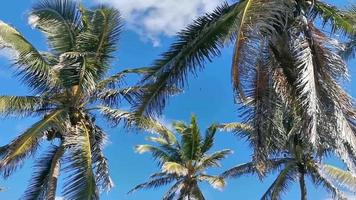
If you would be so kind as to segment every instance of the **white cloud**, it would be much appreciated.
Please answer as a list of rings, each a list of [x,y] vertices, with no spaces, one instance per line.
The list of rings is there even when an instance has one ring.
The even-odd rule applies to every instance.
[[[55,200],[64,200],[64,197],[55,197]]]
[[[199,15],[212,10],[223,2],[223,0],[130,0],[126,1],[122,0],[94,0],[100,3],[107,3],[113,5],[121,11],[126,22],[127,27],[139,33],[143,39],[152,41],[154,46],[158,46],[160,41],[160,36],[172,36]]]
[[[17,57],[18,57],[18,53],[15,51],[11,49],[7,48],[3,48],[2,50],[0,46],[0,58],[4,58],[8,60],[11,60]]]

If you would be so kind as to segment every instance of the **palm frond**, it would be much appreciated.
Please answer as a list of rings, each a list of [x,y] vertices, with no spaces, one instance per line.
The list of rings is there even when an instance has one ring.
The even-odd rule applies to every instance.
[[[138,119],[136,119],[133,121],[134,125],[139,128],[152,133],[157,134],[164,138],[169,144],[175,144],[177,141],[176,137],[172,131],[168,128],[163,125],[159,120],[160,119],[156,119],[148,117],[142,117]]]
[[[311,165],[313,166],[309,166],[309,172],[313,182],[317,185],[321,185],[326,189],[332,194],[333,198],[340,200],[347,200],[347,199],[343,193],[325,176],[321,170],[321,168],[316,165]]]
[[[137,101],[135,107],[135,113],[139,116],[149,114],[160,113],[165,105],[168,97],[171,95],[167,89],[173,87],[181,88],[185,84],[188,72],[196,72],[198,68],[202,68],[205,60],[210,60],[215,56],[220,55],[220,48],[224,45],[224,41],[229,37],[230,28],[233,24],[239,12],[236,8],[236,4],[231,5],[223,4],[212,12],[196,20],[184,30],[179,33],[177,41],[173,44],[171,46],[170,50],[162,55],[162,57],[155,62],[152,67],[153,71],[144,77],[149,88]]]
[[[130,114],[129,112],[117,109],[113,109],[109,107],[102,106],[100,107],[99,107],[101,114],[107,119],[114,125],[118,125],[119,124],[121,120],[129,120],[130,118]]]
[[[81,22],[81,15],[78,9],[76,1],[71,0],[42,0],[35,4],[30,12],[29,19],[30,23],[35,27],[42,31],[47,35],[49,44],[54,53],[60,54],[63,53],[73,51],[76,43],[76,37],[82,25]]]
[[[348,188],[350,191],[355,192],[356,192],[356,176],[350,172],[349,171],[345,171],[333,166],[323,164],[325,165],[321,165],[321,169],[325,175],[329,177],[333,180],[337,182],[338,185]]]
[[[203,154],[210,150],[214,143],[214,137],[218,127],[216,124],[214,124],[210,126],[206,131],[205,136],[203,141],[202,139],[201,150],[202,154]]]
[[[93,159],[93,163],[95,170],[95,179],[97,184],[100,188],[101,190],[110,191],[114,184],[110,176],[108,162],[103,152],[104,145],[106,144],[107,138],[106,133],[104,133],[102,129],[100,127],[96,126],[95,125],[93,133],[94,131],[93,137],[91,134],[91,139]]]
[[[46,99],[43,98],[38,96],[0,96],[0,113],[6,116],[18,116],[16,117],[27,116],[36,113],[43,109],[42,111],[46,111],[46,103],[47,105]]]
[[[170,174],[174,174],[178,176],[184,176],[188,174],[188,169],[184,166],[181,165],[181,164],[174,162],[165,162],[162,167],[162,171],[165,173]]]
[[[144,68],[140,68],[126,69],[111,76],[104,79],[99,82],[98,81],[97,88],[99,88],[100,89],[108,87],[115,88],[116,84],[122,82],[124,77],[128,74],[147,74],[153,71],[152,69],[147,67],[142,67]]]
[[[335,31],[340,29],[346,33],[351,34],[355,34],[355,29],[353,25],[349,20],[345,12],[340,10],[336,7],[328,4],[322,1],[315,1],[315,5],[312,12],[311,11],[312,17],[321,16],[325,25],[328,21],[329,22],[331,23],[332,31],[335,32]]]
[[[205,181],[209,183],[213,188],[221,190],[225,187],[226,184],[223,178],[218,176],[203,175],[199,175],[198,178],[198,180],[203,181]]]
[[[136,152],[141,154],[144,153],[148,152],[151,153],[154,158],[155,159],[159,161],[159,165],[161,165],[166,162],[172,161],[172,159],[173,159],[169,153],[160,148],[150,145],[137,145],[135,148]]]
[[[3,173],[6,178],[8,176],[21,165],[24,158],[29,156],[33,154],[36,150],[42,137],[44,136],[46,132],[58,126],[57,124],[61,123],[61,114],[65,111],[61,110],[57,110],[48,115],[28,129],[24,133],[7,145],[5,150],[0,161],[0,169]]]
[[[302,34],[298,28],[293,29],[295,30],[291,30],[291,42],[292,40],[291,49],[292,55],[294,60],[294,64],[298,71],[298,75],[296,80],[300,103],[303,108],[305,108],[304,115],[306,122],[303,128],[305,133],[308,134],[309,141],[316,146],[318,140],[317,127],[317,116],[319,112],[319,103],[316,79],[316,72],[315,67],[313,61],[313,54],[305,35]],[[301,19],[301,23],[303,23]]]
[[[36,161],[36,163],[34,167],[36,171],[34,173],[31,179],[30,184],[26,190],[22,199],[43,199],[54,200],[56,195],[57,179],[59,174],[60,166],[60,160],[64,152],[64,148],[52,145],[43,157]]]
[[[258,55],[260,51],[260,44],[262,41],[259,36],[269,37],[273,34],[283,30],[287,20],[291,12],[293,5],[293,3],[289,1],[279,2],[281,1],[260,1],[246,0],[241,2],[238,8],[240,11],[239,17],[235,21],[234,27],[237,31],[232,64],[232,74],[231,72],[233,87],[241,102],[246,102],[249,100],[245,95],[245,90],[247,90],[245,83],[249,74],[250,69],[254,68],[256,61],[256,56],[252,55]]]
[[[84,28],[81,32],[76,38],[76,48],[81,52],[92,52],[93,58],[93,65],[95,65],[97,70],[97,77],[102,77],[106,72],[110,63],[112,57],[112,53],[116,51],[118,38],[121,31],[121,17],[119,11],[114,8],[104,7],[106,6],[102,6],[97,8],[92,11],[87,11],[81,8],[81,11],[85,17],[87,17]]]
[[[138,190],[145,189],[155,188],[158,187],[166,185],[172,182],[177,179],[173,176],[168,175],[165,177],[163,177],[155,179],[150,180],[147,182],[140,184],[136,186],[127,193],[132,193]]]
[[[176,195],[180,190],[183,186],[183,185],[182,181],[177,181],[165,194],[162,199],[163,200],[173,200]]]
[[[50,66],[44,57],[36,50],[34,46],[27,41],[18,31],[9,25],[1,21],[0,22],[0,47],[4,48],[9,48],[15,50],[18,55],[14,59],[14,65],[17,66],[18,74],[28,85],[34,89],[42,91],[44,89],[54,84],[54,80],[53,73]]]
[[[272,184],[264,194],[261,199],[262,200],[276,200],[281,199],[281,196],[283,192],[286,192],[290,183],[291,182],[295,179],[296,170],[292,168],[294,167],[293,164],[289,164],[281,171],[275,180]]]
[[[254,162],[248,162],[234,167],[222,173],[221,176],[224,178],[234,178],[238,177],[242,175],[248,174],[252,174],[256,172],[257,170],[255,166]]]
[[[224,150],[218,151],[217,151],[210,155],[207,155],[200,159],[199,165],[197,167],[202,169],[202,170],[208,167],[220,167],[220,163],[219,162],[227,157],[228,155],[233,153],[233,151],[229,149]]]
[[[63,194],[65,198],[70,199],[82,199],[95,200],[99,199],[99,194],[92,165],[93,163],[93,158],[92,145],[90,140],[91,134],[90,130],[86,126],[85,122],[81,121],[73,128],[72,134],[67,136],[64,140],[64,144],[67,149],[71,149],[66,160],[66,165],[64,169],[68,174],[64,186]]]

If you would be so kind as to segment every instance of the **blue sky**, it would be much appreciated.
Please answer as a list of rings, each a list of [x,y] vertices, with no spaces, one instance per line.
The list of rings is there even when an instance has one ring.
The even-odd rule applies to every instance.
[[[126,20],[126,28],[121,37],[120,49],[117,54],[117,58],[113,64],[115,72],[127,68],[147,66],[161,53],[165,51],[172,40],[173,33],[184,25],[193,17],[204,11],[209,10],[220,2],[217,0],[187,0],[179,1],[183,10],[172,0],[110,0],[112,4],[122,9]],[[162,120],[168,123],[174,120],[181,120],[188,121],[192,112],[197,115],[202,130],[214,122],[229,122],[238,120],[238,114],[237,106],[233,104],[232,90],[230,80],[230,65],[232,53],[231,48],[225,48],[221,57],[215,59],[213,63],[207,64],[205,70],[199,73],[197,77],[191,75],[189,79],[189,85],[183,94],[173,97],[166,108]],[[135,185],[144,181],[148,176],[159,169],[148,154],[140,155],[135,153],[133,149],[135,145],[145,143],[145,135],[141,133],[130,133],[123,129],[105,126],[110,138],[110,142],[106,148],[105,152],[110,164],[112,176],[116,186],[111,192],[102,194],[102,199],[112,200],[116,199],[127,200],[148,200],[159,199],[168,188],[163,188],[155,190],[142,191],[129,195],[125,193]],[[208,200],[229,199],[242,199],[251,200],[258,199],[268,187],[273,180],[273,174],[261,184],[255,176],[249,176],[234,180],[229,180],[226,188],[221,192],[213,189],[206,185],[202,184],[203,191]],[[34,1],[13,0],[4,2],[0,8],[0,19],[15,26],[30,41],[37,47],[42,50],[46,49],[44,38],[37,30],[33,30],[27,23],[27,12]],[[0,199],[9,200],[18,199],[24,191],[31,176],[32,168],[34,158],[29,158],[23,167],[6,180],[0,180],[0,186],[6,187],[6,191],[0,193]],[[239,140],[231,134],[223,133],[218,135],[214,150],[229,148],[234,150],[234,154],[223,162],[223,169],[227,169],[237,164],[250,160],[251,151],[245,142]],[[0,95],[25,95],[29,92],[13,74],[14,71],[10,69],[6,54],[0,52]],[[1,119],[0,126],[0,145],[4,145],[33,123],[36,119]],[[328,194],[321,188],[316,188],[309,183],[309,199],[328,199]],[[356,77],[355,61],[350,61],[350,66],[352,81],[346,84],[347,90],[356,98],[355,76]],[[298,185],[293,185],[283,199],[299,199]],[[353,1],[333,0],[328,1],[341,6],[346,6]],[[106,0],[86,0],[85,4],[92,4],[96,2],[110,2]],[[211,172],[217,174],[221,171],[212,168]],[[137,5],[137,9],[133,9],[131,4]],[[330,159],[334,163],[339,164],[336,160]],[[177,9],[166,9],[172,6]],[[190,12],[182,12],[186,9]],[[100,119],[99,123],[104,124]],[[165,16],[160,18],[156,16]]]

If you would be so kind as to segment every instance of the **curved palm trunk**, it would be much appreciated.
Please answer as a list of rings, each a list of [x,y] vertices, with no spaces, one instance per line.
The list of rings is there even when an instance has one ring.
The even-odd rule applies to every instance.
[[[299,182],[301,194],[301,200],[307,200],[307,190],[306,186],[305,181],[304,173],[300,173],[299,176]]]

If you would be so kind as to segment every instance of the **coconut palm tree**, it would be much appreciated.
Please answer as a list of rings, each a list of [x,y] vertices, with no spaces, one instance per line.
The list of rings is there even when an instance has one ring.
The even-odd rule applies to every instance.
[[[292,182],[299,182],[300,190],[301,200],[307,200],[307,189],[305,179],[310,176],[312,183],[318,186],[321,185],[330,192],[335,199],[344,200],[347,198],[340,188],[349,190],[351,192],[356,192],[356,176],[349,171],[345,171],[339,168],[324,163],[317,159],[311,147],[301,139],[299,135],[291,134],[286,143],[285,150],[277,152],[266,160],[266,165],[265,173],[273,173],[277,172],[277,176],[275,180],[261,198],[263,200],[277,200],[282,198],[282,194],[285,193]],[[222,173],[221,177],[226,178],[236,178],[248,174],[259,174],[258,163],[252,161],[234,167]],[[235,131],[241,136],[246,136],[251,138],[253,133],[251,128],[244,124],[237,123],[221,124],[219,127],[224,130]],[[262,179],[265,178],[265,174],[263,174]]]
[[[42,32],[46,36],[49,47],[49,52],[40,52],[14,28],[4,22],[0,21],[0,43],[3,48],[9,48],[16,53],[13,63],[21,80],[33,91],[29,96],[0,96],[0,115],[5,116],[25,117],[36,116],[40,118],[37,122],[8,144],[0,148],[0,170],[5,178],[20,167],[26,158],[34,155],[39,145],[47,140],[50,142],[47,149],[35,163],[33,176],[23,198],[28,199],[54,199],[56,194],[57,180],[62,168],[67,175],[65,180],[63,194],[66,199],[98,199],[100,190],[108,190],[113,186],[109,173],[108,163],[103,153],[106,136],[102,128],[95,124],[95,115],[101,114],[105,115],[110,111],[110,107],[116,108],[124,100],[130,101],[142,89],[136,86],[132,87],[125,86],[122,81],[125,75],[132,73],[143,73],[146,69],[127,69],[108,77],[107,72],[111,67],[111,63],[121,29],[121,21],[120,14],[116,9],[104,6],[99,6],[92,9],[86,9],[76,2],[69,0],[40,0],[30,11],[29,20],[33,26]],[[129,114],[122,110],[115,120],[122,119]]]
[[[164,196],[163,199],[167,200],[178,199],[182,200],[187,199],[194,199],[201,200],[205,199],[199,187],[199,182],[207,182],[215,188],[222,188],[225,184],[224,180],[220,177],[207,174],[205,170],[211,167],[220,167],[219,161],[225,158],[229,154],[233,152],[227,149],[208,154],[208,151],[212,148],[217,127],[215,124],[211,125],[206,131],[205,136],[201,134],[197,124],[196,117],[192,116],[191,122],[188,126],[182,122],[177,122],[173,123],[173,127],[179,135],[178,139],[168,128],[160,126],[161,137],[149,137],[149,141],[156,143],[158,145],[152,145],[148,144],[144,145],[138,145],[135,150],[139,153],[149,152],[158,161],[158,165],[162,167],[161,171],[150,176],[148,181],[137,186],[130,191],[131,192],[141,189],[153,188],[170,184],[172,184],[172,186]]]
[[[262,163],[267,158],[264,154],[268,145],[265,139],[267,134],[279,129],[272,120],[277,117],[276,107],[283,105],[296,112],[303,121],[300,133],[306,137],[315,150],[320,150],[322,142],[328,143],[352,171],[356,173],[356,124],[356,114],[351,97],[342,88],[340,82],[348,78],[348,67],[338,53],[343,47],[338,41],[328,36],[314,24],[317,17],[321,17],[325,23],[331,23],[333,33],[339,30],[351,35],[354,27],[343,12],[321,0],[241,0],[231,4],[224,4],[213,11],[197,19],[178,34],[176,42],[152,66],[152,71],[143,78],[142,83],[147,84],[149,88],[136,99],[133,111],[139,116],[160,114],[171,93],[166,89],[172,86],[183,87],[187,82],[187,76],[190,72],[194,73],[203,68],[206,61],[210,61],[221,53],[221,48],[230,43],[234,44],[231,75],[236,98],[241,104],[244,109],[243,116],[244,122],[250,125],[256,133],[256,143],[254,158]]]

